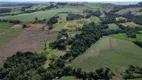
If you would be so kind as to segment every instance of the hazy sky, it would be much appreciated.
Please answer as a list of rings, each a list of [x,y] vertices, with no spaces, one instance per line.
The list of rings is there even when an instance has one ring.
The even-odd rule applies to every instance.
[[[123,1],[128,2],[126,1],[133,2],[137,2],[135,1],[139,2],[142,1],[142,0],[0,0],[1,1],[10,1],[23,2],[32,2],[36,1],[40,2],[38,1],[46,2],[44,1],[48,2],[52,1],[57,2],[66,2],[64,1],[68,2],[70,1],[73,2],[71,1],[78,2],[86,2],[84,1],[89,2],[125,2]]]

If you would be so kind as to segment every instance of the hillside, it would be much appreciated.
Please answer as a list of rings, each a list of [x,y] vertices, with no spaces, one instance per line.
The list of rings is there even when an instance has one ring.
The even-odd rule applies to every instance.
[[[0,66],[0,80],[141,80],[142,76],[142,39],[142,14],[141,16],[142,8],[142,2],[137,3],[139,4],[125,5],[117,5],[110,3],[104,3],[82,2],[59,2],[37,3],[10,3],[0,3]]]

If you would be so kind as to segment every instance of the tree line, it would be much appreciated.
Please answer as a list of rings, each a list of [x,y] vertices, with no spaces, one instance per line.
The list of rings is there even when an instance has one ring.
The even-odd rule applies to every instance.
[[[142,42],[140,41],[133,41],[133,43],[134,43],[140,47],[142,48]]]
[[[18,24],[22,22],[18,20],[14,20],[8,19],[10,20],[4,19],[0,19],[0,22],[7,22],[15,24]]]

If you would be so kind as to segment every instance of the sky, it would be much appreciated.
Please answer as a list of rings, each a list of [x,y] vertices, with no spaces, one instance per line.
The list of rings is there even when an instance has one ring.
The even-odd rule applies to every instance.
[[[14,2],[12,1],[17,2],[51,2],[49,1],[56,2],[138,2],[142,1],[142,0],[0,0],[1,1],[7,1]]]

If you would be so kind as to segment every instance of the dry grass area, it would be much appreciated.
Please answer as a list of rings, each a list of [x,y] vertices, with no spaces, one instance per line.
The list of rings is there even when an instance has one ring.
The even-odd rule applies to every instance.
[[[134,8],[130,8],[122,9],[115,13],[121,15],[123,14],[126,14],[128,12],[136,13],[139,12],[140,8],[141,10],[142,8],[138,7]]]
[[[22,25],[20,24],[16,24],[12,27],[10,28],[22,28]]]
[[[24,28],[27,30],[42,30],[45,25],[46,24],[28,24],[28,28]]]

